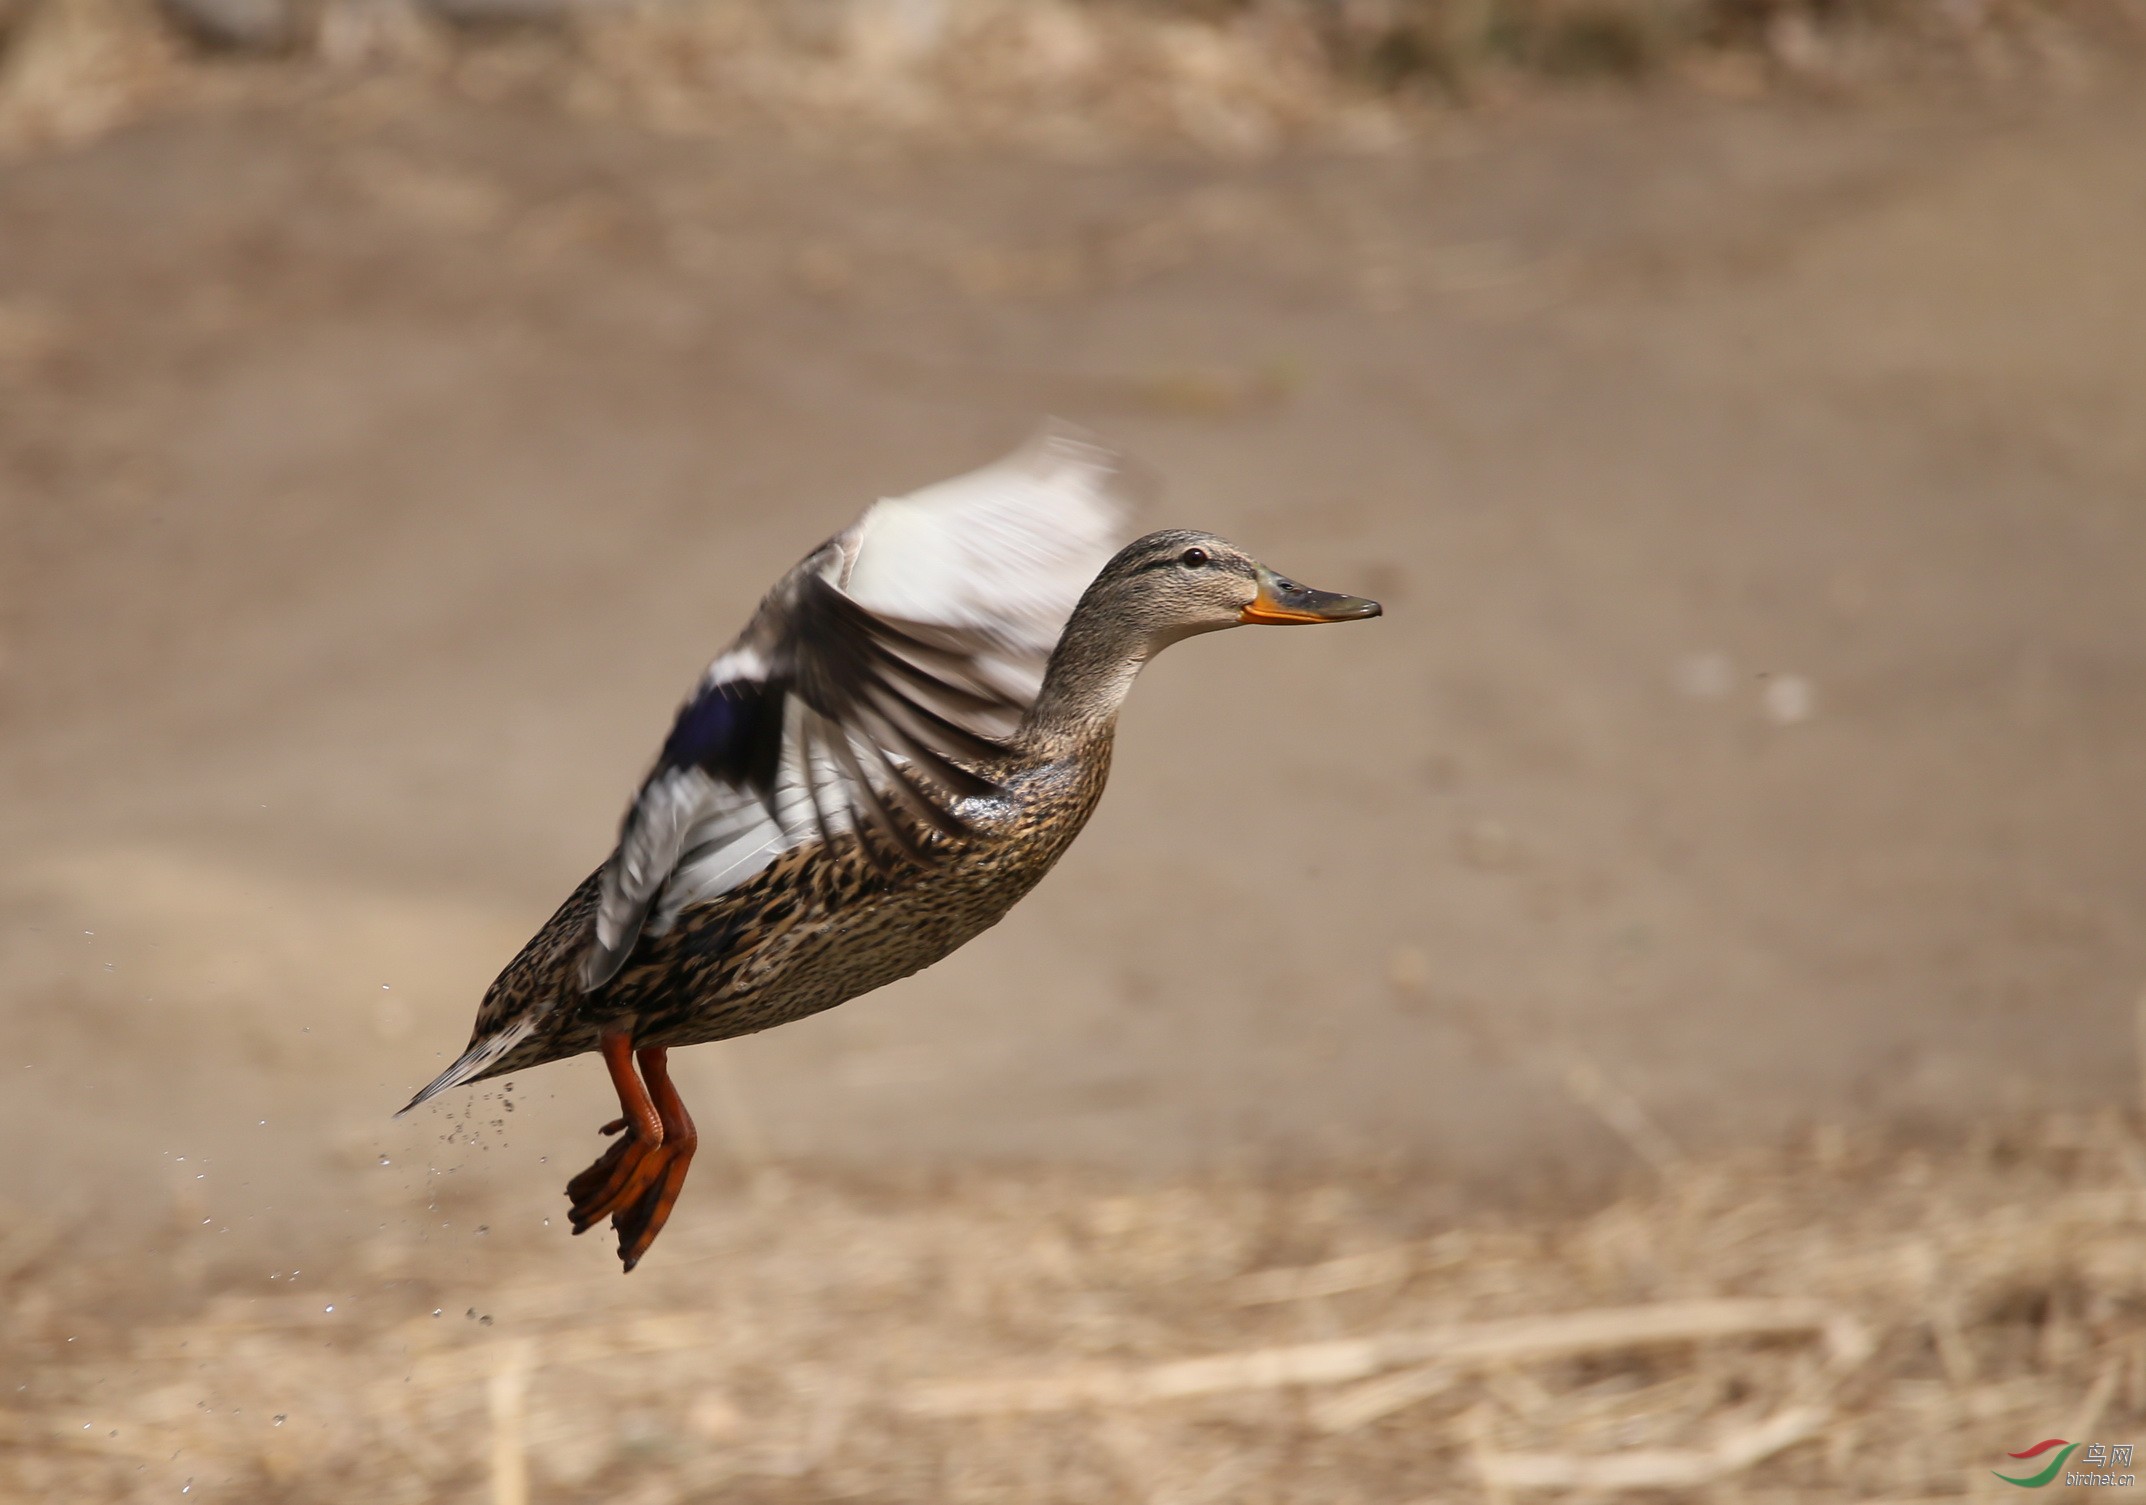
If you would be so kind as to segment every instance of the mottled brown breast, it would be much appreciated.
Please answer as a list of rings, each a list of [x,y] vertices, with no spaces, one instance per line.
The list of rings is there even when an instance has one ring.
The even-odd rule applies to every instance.
[[[1004,773],[1001,793],[963,802],[957,811],[972,833],[963,838],[927,837],[942,858],[929,866],[885,874],[875,869],[850,835],[800,848],[720,899],[686,911],[668,934],[645,938],[617,979],[576,1007],[578,1034],[627,1024],[640,1045],[687,1045],[754,1032],[822,1011],[931,965],[995,923],[1049,871],[1084,825],[1099,799],[1107,771],[1108,747],[1089,746],[1083,754]]]

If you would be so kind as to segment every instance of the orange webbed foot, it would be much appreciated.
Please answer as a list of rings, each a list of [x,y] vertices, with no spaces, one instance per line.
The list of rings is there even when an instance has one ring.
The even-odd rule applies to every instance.
[[[638,1264],[668,1220],[697,1147],[697,1131],[667,1073],[666,1051],[658,1046],[633,1052],[625,1035],[606,1036],[600,1044],[625,1115],[601,1128],[605,1135],[623,1132],[622,1138],[568,1184],[573,1232],[578,1236],[608,1214],[618,1235],[620,1260],[629,1273]]]
[[[649,1163],[662,1153],[659,1147],[630,1134],[621,1139],[568,1184],[567,1194],[571,1201],[570,1220],[575,1234],[580,1234],[629,1201],[628,1193],[654,1175]]]

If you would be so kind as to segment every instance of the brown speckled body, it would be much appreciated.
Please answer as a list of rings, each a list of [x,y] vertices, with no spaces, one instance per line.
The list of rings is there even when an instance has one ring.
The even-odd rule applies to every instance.
[[[1042,879],[1082,829],[1101,796],[1110,762],[1111,729],[1107,721],[1046,749],[1011,748],[999,766],[979,768],[1000,790],[954,807],[971,834],[956,839],[919,829],[914,834],[938,859],[928,866],[898,865],[888,874],[875,869],[849,834],[802,845],[727,894],[684,911],[668,933],[643,936],[622,971],[595,992],[581,992],[576,972],[598,902],[600,871],[586,879],[493,983],[478,1014],[477,1037],[526,1014],[536,1020],[534,1031],[473,1081],[495,1077],[595,1049],[601,1032],[625,1029],[638,1046],[682,1046],[754,1033],[830,1008],[929,966],[997,922]]]

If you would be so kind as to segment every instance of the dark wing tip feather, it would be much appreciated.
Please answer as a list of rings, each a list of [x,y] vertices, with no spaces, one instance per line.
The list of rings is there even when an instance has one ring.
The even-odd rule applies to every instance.
[[[953,759],[986,760],[1000,753],[1001,745],[953,718],[960,713],[1015,711],[1017,703],[984,685],[967,654],[942,635],[877,617],[823,578],[803,583],[786,606],[795,653],[791,690],[809,713],[799,723],[804,781],[824,836],[828,829],[819,764],[822,756],[839,769],[842,802],[869,860],[884,867],[883,845],[914,865],[935,862],[941,853],[918,840],[912,821],[955,838],[970,830],[948,806],[952,799],[988,794],[999,786]],[[871,768],[859,755],[859,742],[871,753]]]

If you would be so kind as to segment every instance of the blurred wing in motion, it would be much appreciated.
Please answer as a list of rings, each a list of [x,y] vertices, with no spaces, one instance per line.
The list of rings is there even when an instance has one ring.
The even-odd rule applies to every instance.
[[[707,669],[625,817],[618,846],[605,870],[595,932],[582,962],[581,984],[592,991],[618,972],[642,931],[661,935],[684,909],[727,892],[797,845],[852,830],[875,865],[931,860],[911,832],[920,825],[958,836],[954,802],[993,787],[958,761],[987,757],[1033,703],[1051,653],[1081,593],[1130,533],[1124,461],[1088,435],[1054,424],[1013,455],[979,471],[871,506],[856,523],[809,555],[769,593],[741,636]]]

